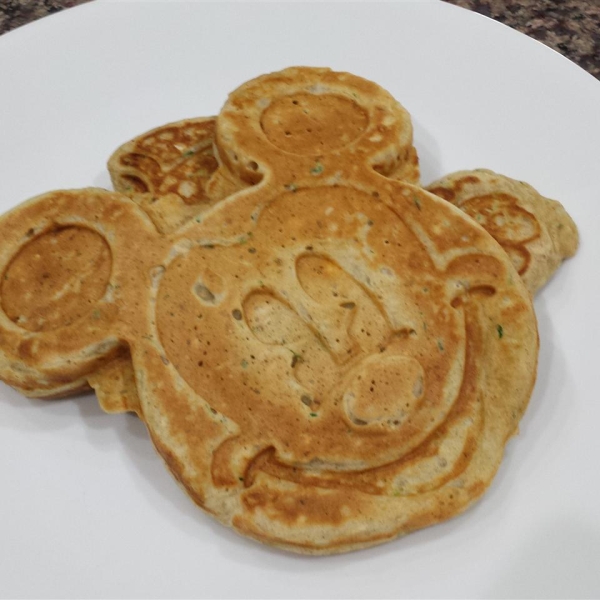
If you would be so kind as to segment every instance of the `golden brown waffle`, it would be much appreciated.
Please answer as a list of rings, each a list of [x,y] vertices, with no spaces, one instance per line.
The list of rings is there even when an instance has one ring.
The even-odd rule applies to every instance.
[[[530,296],[506,254],[489,234],[450,204],[415,186],[388,178],[412,134],[407,114],[385,90],[360,78],[323,69],[294,68],[255,79],[232,93],[218,118],[216,141],[220,158],[237,178],[252,184],[174,231],[160,233],[139,205],[122,195],[93,189],[51,192],[30,201],[0,218],[1,251],[0,377],[31,395],[52,395],[73,389],[98,376],[138,395],[119,404],[110,393],[101,401],[107,410],[135,410],[145,421],[154,444],[171,471],[197,503],[222,522],[255,539],[301,553],[328,554],[372,545],[454,516],[472,504],[489,485],[528,402],[536,373],[538,338]],[[286,131],[295,132],[305,107],[310,115],[334,115],[337,125],[300,134],[291,146]],[[115,361],[128,361],[133,365],[134,385]]]

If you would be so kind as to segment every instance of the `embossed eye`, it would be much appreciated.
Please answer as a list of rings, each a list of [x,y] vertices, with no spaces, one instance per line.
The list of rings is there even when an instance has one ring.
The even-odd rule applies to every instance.
[[[330,258],[309,253],[300,256],[296,261],[296,271],[299,283],[308,296],[316,302],[313,310],[317,311],[317,306],[325,307],[329,314],[328,319],[323,315],[316,318],[316,327],[320,329],[324,338],[340,362],[344,362],[362,352],[367,353],[378,352],[387,345],[391,327],[380,308],[369,293],[354,279]]]
[[[400,351],[408,339],[416,335],[416,331],[409,328],[394,331],[379,306],[363,287],[330,258],[310,253],[301,255],[296,261],[295,267],[299,284],[313,303],[294,308],[271,292],[254,291],[243,302],[243,313],[252,333],[264,344],[285,347],[290,353],[290,365],[295,379],[303,391],[299,395],[299,400],[313,411],[331,396],[332,387],[345,380],[346,385],[341,406],[351,425],[374,425],[394,428],[401,424],[405,415],[414,409],[424,392],[425,375],[421,366],[416,359],[393,352]]]
[[[306,323],[290,306],[272,294],[258,291],[250,294],[244,301],[244,315],[252,333],[263,344],[279,346],[289,351],[289,367],[300,387],[297,396],[301,403],[311,408],[320,403],[339,375],[339,369],[334,356],[328,348],[326,342],[315,328]]]

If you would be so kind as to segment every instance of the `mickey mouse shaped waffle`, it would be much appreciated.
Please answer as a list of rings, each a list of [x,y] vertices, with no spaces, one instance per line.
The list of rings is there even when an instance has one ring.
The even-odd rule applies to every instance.
[[[196,503],[222,522],[255,539],[293,551],[317,554],[342,552],[379,543],[459,514],[483,494],[498,468],[507,439],[514,434],[534,384],[538,348],[537,329],[530,296],[505,252],[492,237],[455,207],[420,188],[385,177],[399,168],[412,135],[408,114],[385,90],[359,77],[318,68],[291,68],[250,81],[231,94],[216,122],[216,148],[221,167],[249,185],[170,233],[161,233],[140,206],[124,196],[96,189],[52,192],[31,200],[1,218],[0,376],[25,394],[49,397],[80,389],[113,359],[131,357],[136,401],[123,402],[122,410],[135,410],[144,420],[159,454]]]

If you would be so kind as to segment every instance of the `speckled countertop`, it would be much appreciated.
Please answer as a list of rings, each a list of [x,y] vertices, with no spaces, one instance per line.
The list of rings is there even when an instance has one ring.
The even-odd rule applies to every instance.
[[[600,80],[600,0],[447,0],[452,4],[473,10],[501,22],[538,40],[564,55]]]
[[[600,0],[444,0],[451,3],[480,13],[499,21],[544,43],[566,56],[600,80]],[[1,0],[0,5],[0,34],[57,11],[84,3],[91,0]]]

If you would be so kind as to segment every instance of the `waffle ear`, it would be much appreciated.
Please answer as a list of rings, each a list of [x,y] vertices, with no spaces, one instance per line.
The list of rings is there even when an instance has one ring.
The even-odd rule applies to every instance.
[[[291,67],[282,71],[262,76],[244,84],[231,93],[216,122],[215,147],[222,172],[244,185],[256,184],[264,180],[278,180],[276,185],[302,185],[303,179],[311,185],[323,182],[330,185],[343,176],[355,179],[357,165],[374,170],[385,176],[409,169],[401,178],[418,181],[418,173],[414,166],[416,157],[412,142],[413,131],[410,115],[389,93],[374,83],[348,73],[336,72],[323,68]],[[407,169],[411,161],[414,168]]]
[[[3,241],[0,253],[0,374],[5,381],[29,396],[53,397],[87,387],[86,375],[118,353],[122,345],[118,331],[118,310],[115,300],[124,284],[123,241],[133,242],[136,231],[155,231],[148,219],[133,203],[122,195],[88,187],[82,190],[54,191],[32,199],[0,218],[0,237]]]

